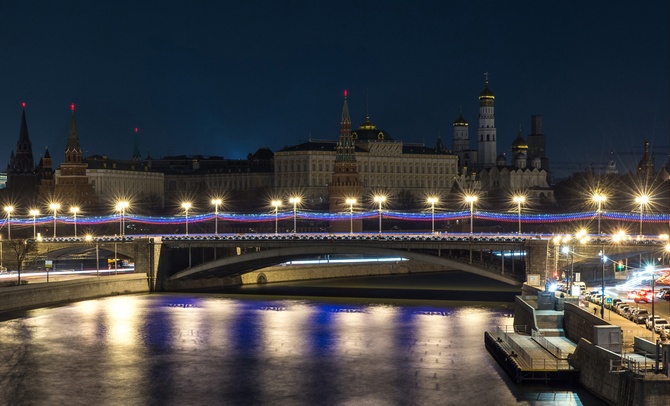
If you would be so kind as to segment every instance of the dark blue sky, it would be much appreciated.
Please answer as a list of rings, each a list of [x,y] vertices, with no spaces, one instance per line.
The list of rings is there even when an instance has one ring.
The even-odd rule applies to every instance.
[[[561,162],[571,167],[608,160],[611,150],[617,159],[630,160],[631,152],[639,154],[645,138],[658,148],[657,165],[664,163],[669,149],[670,7],[667,0],[633,1],[219,1],[108,1],[49,1],[0,2],[0,168],[4,168],[19,135],[21,102],[26,100],[29,131],[36,160],[48,145],[56,164],[63,160],[71,102],[75,102],[81,143],[86,155],[99,154],[126,160],[132,155],[134,127],[140,128],[142,156],[197,154],[242,158],[263,145],[275,150],[313,138],[337,138],[344,89],[349,89],[349,106],[354,127],[365,121],[367,91],[370,120],[397,140],[434,145],[439,134],[451,147],[452,125],[461,108],[471,126],[470,139],[475,147],[479,92],[484,88],[484,71],[490,72],[490,88],[495,92],[498,152],[508,152],[521,124],[524,136],[530,132],[530,115],[543,114],[549,157],[556,170]]]

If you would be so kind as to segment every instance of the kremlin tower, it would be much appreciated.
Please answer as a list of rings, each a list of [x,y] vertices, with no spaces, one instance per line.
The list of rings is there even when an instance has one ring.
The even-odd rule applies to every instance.
[[[332,179],[328,186],[328,190],[330,206],[329,209],[331,213],[335,213],[344,212],[361,201],[363,189],[359,179],[358,171],[355,153],[355,147],[351,132],[351,120],[349,114],[347,102],[347,92],[345,89],[342,116],[340,124],[340,135],[336,147],[336,154]],[[331,232],[346,232],[351,230],[360,232],[362,228],[362,224],[361,220],[351,221],[350,220],[344,221],[331,221]],[[353,198],[357,203],[352,203]]]

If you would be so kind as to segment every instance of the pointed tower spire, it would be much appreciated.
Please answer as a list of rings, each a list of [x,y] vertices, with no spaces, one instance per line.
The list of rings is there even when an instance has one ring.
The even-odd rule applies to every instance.
[[[93,185],[89,183],[87,175],[87,163],[83,162],[82,151],[79,140],[75,117],[75,106],[74,103],[70,105],[72,111],[65,155],[65,161],[59,166],[60,170],[60,176],[55,179],[54,190],[54,194],[71,199],[70,203],[74,202],[80,205],[93,206],[97,205],[97,197]]]
[[[135,135],[133,151],[132,157],[132,161],[140,161],[141,159],[141,155],[139,145],[139,138],[138,129],[136,126],[135,131]]]
[[[34,171],[34,160],[32,150],[32,146],[28,132],[25,107],[26,109],[26,103],[22,101],[22,114],[19,138],[17,142],[14,169],[17,172],[25,173]]]
[[[348,109],[347,100],[347,92],[345,89],[343,108],[340,129],[340,136],[336,145],[334,169],[331,182],[328,185],[330,211],[334,213],[340,212],[347,199],[360,199],[362,195],[362,186],[359,180],[355,152],[355,147],[351,132],[351,122]],[[351,222],[334,221],[331,225],[331,229],[335,231],[345,231],[351,229],[361,230],[360,220],[357,220],[354,225],[353,219]]]
[[[355,161],[355,151],[353,141],[351,135],[351,122],[348,109],[347,100],[347,91],[345,88],[344,93],[344,99],[342,116],[340,130],[340,138],[339,138],[336,150],[336,161]]]
[[[348,93],[346,89],[344,91],[344,101],[343,105],[342,116],[340,126],[340,138],[344,135],[350,135],[351,127],[351,121],[348,108],[347,99],[347,95]]]
[[[78,134],[75,117],[75,106],[73,102],[71,105],[71,112],[72,110],[69,132],[67,144],[65,152],[66,156],[66,163],[78,163],[82,162],[82,151],[80,146]]]

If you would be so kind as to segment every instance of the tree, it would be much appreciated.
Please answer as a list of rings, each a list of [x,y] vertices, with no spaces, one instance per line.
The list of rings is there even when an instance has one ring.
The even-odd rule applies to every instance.
[[[21,272],[24,261],[27,255],[36,251],[37,247],[36,241],[33,239],[13,239],[11,240],[7,240],[6,243],[10,248],[10,252],[14,254],[16,259],[16,266],[18,273],[18,277],[17,284],[20,285],[21,283]]]

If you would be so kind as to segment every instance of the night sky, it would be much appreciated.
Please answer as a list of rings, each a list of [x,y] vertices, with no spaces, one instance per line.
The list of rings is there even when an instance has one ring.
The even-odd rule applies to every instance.
[[[655,146],[657,167],[666,162],[669,149],[670,7],[668,1],[400,1],[107,1],[0,1],[0,168],[4,169],[20,133],[21,102],[26,101],[28,125],[36,162],[47,145],[57,166],[64,158],[71,103],[75,103],[80,139],[84,155],[102,154],[117,159],[131,159],[135,127],[139,128],[142,157],[187,154],[217,155],[236,159],[267,145],[274,151],[311,139],[337,139],[344,88],[349,90],[348,102],[354,129],[364,121],[367,108],[372,122],[396,139],[434,146],[439,135],[451,148],[452,124],[461,110],[470,124],[471,145],[475,147],[479,92],[484,88],[484,72],[490,72],[490,87],[495,93],[498,153],[508,152],[520,126],[525,137],[530,133],[530,115],[543,114],[549,160],[557,171],[576,169],[591,162],[600,163],[612,158],[625,162],[638,161],[645,138]]]

